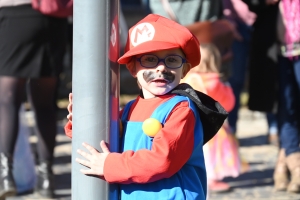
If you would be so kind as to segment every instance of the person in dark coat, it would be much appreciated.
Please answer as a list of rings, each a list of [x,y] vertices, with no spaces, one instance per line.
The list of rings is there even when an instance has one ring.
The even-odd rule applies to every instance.
[[[268,1],[261,1],[257,4],[253,4],[253,1],[246,2],[248,3],[250,9],[257,14],[257,19],[253,25],[252,40],[250,49],[249,70],[249,94],[248,107],[250,110],[264,112],[266,113],[269,130],[268,131],[270,143],[278,145],[276,110],[277,102],[277,73],[278,68],[277,57],[277,46],[276,21],[278,13],[278,4],[269,4]]]

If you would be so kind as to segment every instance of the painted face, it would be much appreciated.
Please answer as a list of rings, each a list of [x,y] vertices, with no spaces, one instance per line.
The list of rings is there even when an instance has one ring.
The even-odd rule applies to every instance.
[[[165,65],[172,66],[174,62],[178,62],[176,59],[186,58],[185,57],[181,49],[177,48],[178,49],[165,50],[154,52],[148,54],[144,54],[136,56],[135,67],[136,65],[136,76],[139,82],[142,89],[143,93],[145,99],[152,98],[156,96],[163,95],[167,93],[177,86],[180,82],[183,75],[183,68],[184,64],[177,68],[169,68]],[[156,59],[162,59],[167,58],[164,61],[160,60],[157,66],[150,68],[142,67],[140,58],[145,55],[149,55],[149,54],[154,56],[146,57],[146,62],[155,62]],[[171,57],[175,55],[181,56],[179,57]]]

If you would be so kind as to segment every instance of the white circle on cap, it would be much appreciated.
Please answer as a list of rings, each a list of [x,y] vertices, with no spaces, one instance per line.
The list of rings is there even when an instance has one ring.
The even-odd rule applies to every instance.
[[[150,41],[154,38],[155,33],[155,29],[153,25],[149,23],[141,23],[134,27],[131,33],[130,38],[131,44],[134,46],[136,46],[140,44],[145,42]]]

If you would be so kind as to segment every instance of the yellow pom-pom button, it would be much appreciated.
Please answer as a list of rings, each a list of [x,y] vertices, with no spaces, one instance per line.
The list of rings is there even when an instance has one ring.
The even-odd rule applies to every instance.
[[[142,128],[142,129],[145,134],[151,137],[153,137],[159,132],[162,127],[162,125],[157,119],[151,118],[146,119],[143,123]]]

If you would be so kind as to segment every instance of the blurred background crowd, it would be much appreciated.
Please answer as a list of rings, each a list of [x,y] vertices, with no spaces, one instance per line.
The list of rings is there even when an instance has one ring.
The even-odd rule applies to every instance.
[[[190,29],[198,38],[201,44],[202,62],[197,71],[191,72],[200,75],[194,80],[190,79],[184,81],[217,99],[224,92],[224,99],[219,101],[230,112],[223,131],[229,136],[227,140],[231,145],[230,150],[218,142],[211,145],[223,152],[233,153],[233,160],[240,163],[233,167],[215,158],[215,162],[206,164],[210,171],[211,178],[208,189],[212,192],[230,192],[230,186],[221,180],[227,176],[235,177],[247,170],[247,163],[237,154],[239,145],[235,135],[239,132],[237,125],[241,104],[253,111],[263,113],[268,123],[268,144],[278,147],[278,156],[273,175],[275,190],[300,194],[300,48],[300,0],[120,0],[120,55],[124,50],[128,29],[149,13],[155,13],[174,20]],[[53,198],[55,186],[52,169],[56,132],[56,114],[59,109],[66,109],[60,100],[68,98],[68,94],[72,91],[72,16],[61,18],[46,16],[33,9],[30,0],[0,0],[0,200],[6,197],[33,190],[43,197]],[[34,160],[37,167],[37,181],[23,189],[17,184],[23,181],[15,177],[22,177],[21,172],[13,172],[14,165],[20,144],[18,134],[23,129],[18,115],[25,110],[33,110],[35,115],[35,127],[34,132],[38,138]],[[135,96],[139,94],[139,88],[136,81],[122,65],[120,71],[120,107],[125,104],[124,96]],[[223,174],[211,169],[216,165],[222,165],[224,170],[235,169],[233,173]],[[212,79],[217,79],[220,87],[216,88],[209,85]],[[229,100],[230,107],[225,100]],[[219,96],[214,97],[217,92]]]

